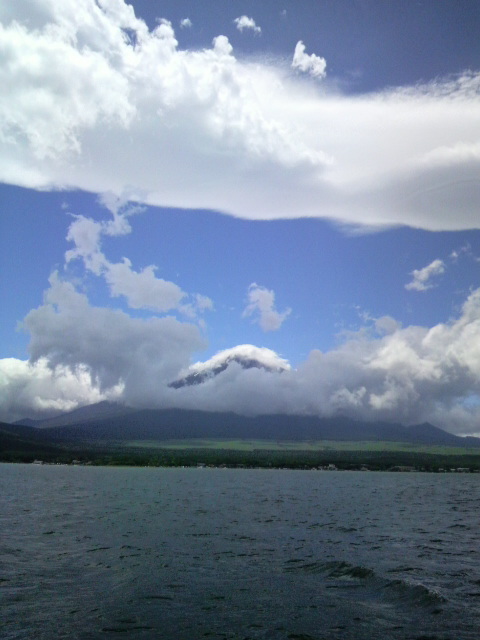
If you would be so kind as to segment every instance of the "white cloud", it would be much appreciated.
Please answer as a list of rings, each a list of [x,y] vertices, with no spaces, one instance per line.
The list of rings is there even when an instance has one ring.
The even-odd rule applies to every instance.
[[[385,334],[389,335],[394,333],[401,328],[401,324],[394,319],[390,316],[382,316],[382,317],[374,319],[374,323],[375,329],[379,335]]]
[[[198,314],[207,311],[212,311],[214,307],[213,301],[208,297],[201,294],[194,294],[190,302],[184,302],[178,307],[180,312],[192,319],[198,319]],[[199,325],[203,328],[205,327],[204,321],[200,318],[198,321]]]
[[[301,40],[296,45],[292,62],[292,67],[310,75],[316,78],[323,78],[326,74],[326,63],[325,59],[314,54],[309,55],[305,53],[305,46]]]
[[[257,26],[254,19],[245,15],[240,16],[242,17],[237,17],[234,21],[238,30],[241,32],[245,29],[250,30],[257,34],[261,34],[261,27]]]
[[[106,282],[110,285],[111,296],[125,296],[131,309],[147,309],[160,312],[166,312],[180,307],[180,303],[186,295],[179,286],[172,282],[166,281],[155,276],[156,267],[151,265],[138,272],[133,271],[130,260],[124,257],[123,262],[108,265],[105,274]]]
[[[214,306],[212,300],[206,296],[205,296],[201,294],[195,294],[195,305],[200,311],[209,310],[213,310]]]
[[[348,415],[354,418],[368,420],[382,420],[412,424],[429,421],[449,431],[459,433],[477,433],[480,416],[480,405],[468,401],[480,393],[480,288],[469,296],[459,317],[446,324],[440,324],[431,328],[413,326],[402,328],[391,321],[381,322],[377,333],[363,329],[356,334],[350,334],[339,347],[328,352],[312,351],[306,361],[293,370],[275,374],[255,369],[244,370],[239,366],[230,366],[221,374],[201,385],[177,389],[176,406],[200,407],[212,410],[233,410],[242,413],[302,413],[318,415]],[[390,331],[385,334],[385,323]]]
[[[73,249],[69,249],[65,254],[65,260],[67,264],[73,260],[81,258],[84,262],[86,268],[95,274],[100,275],[107,262],[100,250],[101,240],[101,236],[104,231],[101,223],[95,221],[80,215],[74,215],[75,220],[69,227],[66,239],[75,245]]]
[[[255,345],[245,344],[220,351],[205,362],[198,362],[191,365],[183,374],[194,373],[199,373],[213,369],[224,363],[228,362],[238,357],[247,360],[255,360],[267,368],[278,371],[285,371],[291,369],[290,364],[286,360],[270,349],[263,347],[256,347]]]
[[[124,387],[123,398],[129,402],[138,402],[146,396],[152,398],[161,394],[161,386],[174,378],[178,371],[188,365],[191,352],[206,346],[197,327],[189,323],[182,323],[172,317],[140,319],[131,317],[123,311],[92,307],[84,294],[79,293],[71,283],[61,280],[56,273],[50,277],[50,286],[45,295],[44,304],[28,313],[23,323],[31,337],[29,348],[32,364],[45,358],[51,368],[62,366],[75,371],[78,366],[85,367],[101,394],[120,384]]]
[[[278,330],[291,312],[290,308],[280,313],[275,308],[275,296],[274,292],[256,284],[252,283],[249,287],[248,292],[248,304],[243,313],[243,317],[254,316],[254,321],[259,324],[264,332]]]
[[[150,265],[137,272],[132,267],[131,261],[125,256],[121,262],[113,263],[108,260],[101,249],[101,235],[115,236],[129,234],[132,230],[127,217],[139,212],[137,207],[123,200],[115,198],[110,194],[104,194],[100,199],[101,203],[108,207],[113,217],[111,220],[99,222],[81,215],[74,215],[75,220],[68,229],[67,240],[74,244],[74,248],[66,251],[65,258],[67,264],[76,259],[81,259],[86,269],[98,276],[103,276],[113,297],[124,296],[130,308],[137,309],[145,309],[161,313],[177,310],[191,318],[196,318],[197,314],[213,308],[213,302],[206,296],[197,293],[190,297],[175,283],[156,277],[155,272],[158,268],[154,265]]]
[[[412,281],[405,285],[405,289],[423,292],[435,287],[437,285],[431,282],[432,279],[441,275],[445,272],[445,264],[441,259],[436,259],[422,269],[413,270],[411,274],[413,276]]]
[[[225,60],[223,61],[231,61],[232,57],[231,56],[233,49],[227,37],[222,35],[219,35],[213,39],[212,43],[213,45],[213,52]]]
[[[86,296],[54,274],[43,304],[26,315],[24,325],[31,335],[29,363],[10,359],[0,361],[0,419],[11,420],[45,411],[63,410],[105,398],[116,399],[138,407],[164,406],[231,411],[248,414],[281,412],[320,415],[345,415],[364,420],[384,420],[411,424],[429,421],[454,433],[477,433],[480,416],[480,403],[471,400],[480,397],[480,288],[469,295],[458,317],[447,323],[430,327],[412,326],[402,327],[391,318],[370,319],[368,326],[347,335],[341,345],[325,353],[315,350],[295,369],[271,350],[245,345],[218,354],[208,361],[190,366],[192,355],[206,346],[197,327],[170,317],[142,319],[129,317],[126,313],[91,306]],[[202,370],[228,356],[236,354],[258,358],[280,373],[255,368],[245,369],[234,361],[221,373],[196,386],[172,389],[168,385],[183,373]]]
[[[181,28],[190,28],[193,26],[192,22],[189,18],[185,18],[180,21],[180,24]]]
[[[129,234],[135,207],[126,204],[127,198],[156,205],[213,209],[245,218],[325,217],[352,225],[405,225],[432,230],[479,228],[480,184],[480,73],[473,71],[413,87],[393,88],[366,95],[346,95],[293,74],[282,62],[237,59],[227,36],[218,35],[209,49],[197,51],[180,50],[171,24],[162,20],[152,32],[123,0],[21,1],[0,5],[0,124],[0,181],[41,189],[79,188],[94,192],[111,192],[102,199],[113,217],[101,222],[76,214],[66,237],[72,245],[65,262],[81,260],[88,271],[105,279],[113,296],[123,295],[131,308],[178,312],[191,319],[214,305],[208,297],[184,292],[177,284],[160,278],[151,264],[136,271],[128,258],[112,263],[102,250],[103,237]],[[0,396],[4,419],[42,410],[57,411],[106,398],[120,398],[139,405],[189,406],[244,411],[346,412],[356,416],[418,422],[426,419],[454,431],[478,431],[480,408],[469,400],[480,394],[480,289],[469,296],[459,317],[434,327],[401,327],[392,317],[374,319],[374,329],[348,335],[341,346],[325,354],[314,350],[298,369],[276,374],[233,366],[203,387],[173,391],[166,386],[204,345],[198,326],[168,317],[140,320],[122,312],[96,308],[73,285],[54,275],[43,305],[27,314],[24,325],[31,333],[31,363],[6,358],[0,365]],[[252,283],[244,316],[252,315],[266,332],[279,328],[291,310],[276,311],[274,292]],[[447,267],[439,260],[413,272],[406,289],[426,291]],[[306,52],[301,41],[296,48],[293,67],[320,78],[326,72],[324,59]],[[464,248],[450,254],[456,260]]]
[[[11,358],[0,359],[0,420],[14,421],[30,416],[50,414],[52,415],[75,409],[79,406],[91,404],[105,400],[115,401],[121,397],[124,389],[121,382],[102,392],[95,383],[88,369],[85,365],[80,364],[70,368],[63,365],[58,365],[52,368],[46,358],[41,358],[34,363]]]
[[[387,90],[365,95],[346,95],[291,75],[282,60],[277,63],[236,58],[227,37],[219,34],[210,50],[179,50],[172,25],[164,20],[152,31],[134,15],[133,8],[121,1],[98,3],[88,0],[37,3],[33,0],[2,5],[0,33],[0,84],[8,89],[0,94],[0,181],[35,188],[78,188],[97,193],[107,191],[119,194],[130,184],[144,203],[171,207],[211,209],[250,219],[321,217],[356,226],[408,225],[429,230],[478,229],[480,198],[480,74],[474,71],[421,86]],[[320,75],[323,63],[313,64],[318,57],[307,56],[310,71],[315,67]],[[300,46],[297,61],[307,55]]]

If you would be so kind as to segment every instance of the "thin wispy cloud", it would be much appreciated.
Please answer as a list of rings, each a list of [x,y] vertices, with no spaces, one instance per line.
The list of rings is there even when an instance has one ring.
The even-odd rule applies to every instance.
[[[438,285],[438,277],[444,273],[446,268],[444,263],[441,259],[436,259],[428,265],[420,269],[411,271],[412,280],[405,285],[405,289],[422,292],[426,291],[435,287]]]
[[[457,249],[453,249],[449,256],[450,260],[455,263],[462,257],[468,256],[466,257],[474,258],[472,251],[471,245],[468,243]]]

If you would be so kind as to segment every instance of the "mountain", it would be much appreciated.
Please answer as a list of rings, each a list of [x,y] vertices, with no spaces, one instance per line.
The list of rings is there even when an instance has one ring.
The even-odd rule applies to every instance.
[[[29,427],[38,427],[45,420],[43,419],[39,419],[23,418],[25,419],[18,420],[11,424],[16,425],[17,425]]]
[[[43,429],[56,427],[60,427],[101,420],[105,418],[116,418],[125,415],[135,410],[121,404],[104,401],[90,405],[80,407],[74,410],[57,415],[57,416],[45,419],[33,420],[27,418],[13,423],[16,425],[28,426]]]
[[[233,364],[239,365],[242,369],[248,369],[257,368],[272,373],[280,373],[290,369],[288,362],[279,357],[275,352],[269,349],[256,347],[252,345],[240,345],[233,348],[222,351],[205,362],[200,362],[190,366],[180,378],[170,383],[170,387],[177,389],[188,386],[201,384],[217,376]]]
[[[58,416],[56,425],[43,425],[34,431],[41,432],[43,438],[54,443],[76,443],[88,441],[107,442],[117,442],[137,440],[206,439],[236,439],[284,441],[311,441],[320,440],[343,441],[382,441],[475,448],[480,446],[480,438],[463,438],[446,432],[428,423],[406,427],[402,425],[383,422],[363,422],[340,416],[324,417],[293,415],[275,415],[243,416],[238,414],[175,409],[154,409],[136,410],[115,405],[101,408],[112,414],[93,418],[97,405],[93,405],[89,413],[84,411],[88,419],[79,420],[77,411],[63,416],[64,424],[60,424],[62,418]]]
[[[449,446],[474,446],[480,446],[480,438],[467,438],[459,437],[444,431],[429,423],[423,423],[423,424],[407,427],[406,429],[413,441],[419,444],[430,444],[433,442],[438,445]]]
[[[60,454],[62,450],[42,435],[42,432],[35,428],[21,425],[13,425],[6,423],[0,423],[0,453],[8,452],[13,455],[17,453],[21,455],[35,454],[35,457],[41,455],[47,455]]]

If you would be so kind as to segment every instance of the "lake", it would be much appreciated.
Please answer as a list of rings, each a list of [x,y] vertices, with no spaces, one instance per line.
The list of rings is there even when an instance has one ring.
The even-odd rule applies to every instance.
[[[478,640],[480,627],[480,474],[450,474],[223,469],[115,468],[0,464],[1,536],[0,547],[1,639],[93,639],[116,638],[179,640],[216,639],[331,640],[414,640]]]

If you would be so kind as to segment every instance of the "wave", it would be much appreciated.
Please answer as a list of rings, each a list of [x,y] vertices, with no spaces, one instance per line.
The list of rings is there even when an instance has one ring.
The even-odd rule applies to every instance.
[[[351,586],[353,581],[358,586],[364,586],[369,592],[371,598],[379,597],[383,599],[392,600],[415,607],[436,608],[434,612],[439,612],[438,606],[446,602],[446,598],[437,590],[410,579],[399,579],[391,580],[378,575],[373,569],[360,565],[355,565],[345,561],[315,562],[303,562],[297,559],[292,559],[285,562],[284,572],[319,574],[324,578],[327,587],[331,587],[330,581],[335,582],[336,587]],[[406,571],[411,569],[407,566]]]
[[[421,583],[416,583],[404,580],[395,580],[385,584],[385,589],[393,594],[397,600],[400,599],[404,602],[416,606],[423,606],[427,607],[434,606],[438,606],[446,602],[446,598],[435,589],[430,588]]]
[[[287,561],[287,564],[291,563],[291,566],[286,567],[284,571],[291,572],[303,572],[323,574],[328,578],[346,578],[365,579],[375,577],[375,572],[371,569],[361,566],[356,566],[344,561],[318,562],[301,563],[295,559]]]

